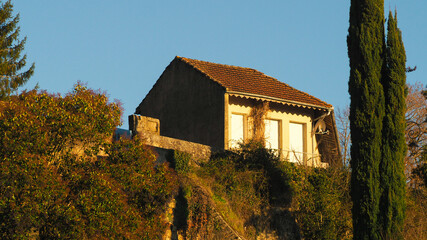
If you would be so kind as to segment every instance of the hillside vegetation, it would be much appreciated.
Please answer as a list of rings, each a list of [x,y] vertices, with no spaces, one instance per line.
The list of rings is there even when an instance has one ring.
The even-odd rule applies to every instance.
[[[224,226],[218,222],[217,213],[221,216],[239,236],[248,239],[298,239],[302,237],[306,239],[351,239],[351,218],[350,211],[351,207],[348,188],[349,175],[347,171],[334,169],[319,169],[297,166],[291,163],[281,161],[271,152],[260,145],[252,143],[247,145],[243,145],[240,151],[225,153],[216,155],[200,167],[184,174],[180,173],[183,196],[187,199],[184,206],[188,206],[187,228],[181,230],[181,234],[192,239],[221,239],[216,236],[224,231]]]
[[[0,239],[160,239],[164,238],[185,239],[352,239],[351,204],[349,193],[349,170],[334,168],[311,168],[282,161],[272,152],[255,143],[243,144],[240,150],[214,154],[209,161],[196,165],[188,153],[174,151],[169,163],[158,163],[154,151],[137,140],[111,141],[113,129],[120,123],[120,104],[110,102],[104,93],[88,89],[78,83],[71,92],[64,96],[34,90],[0,101]],[[408,239],[426,239],[426,195],[425,188],[407,192],[407,215],[403,235]]]
[[[187,239],[235,239],[239,237],[243,239],[353,239],[352,232],[351,210],[352,206],[349,192],[350,171],[345,168],[313,168],[282,161],[272,152],[258,144],[251,143],[242,146],[241,150],[223,153],[212,156],[210,160],[199,167],[188,167],[185,153],[175,154],[175,163],[180,181],[180,193],[177,198],[175,212],[178,216],[172,223],[177,230],[177,235]],[[425,187],[421,189],[408,189],[406,197],[407,207],[403,235],[405,239],[425,239],[427,230],[426,222],[427,204]]]

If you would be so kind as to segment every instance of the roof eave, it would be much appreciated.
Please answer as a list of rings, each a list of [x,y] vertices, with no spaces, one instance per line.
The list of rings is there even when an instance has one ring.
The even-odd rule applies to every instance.
[[[235,91],[230,91],[227,89],[226,88],[226,93],[237,95],[247,96],[248,97],[259,98],[263,99],[277,102],[282,103],[289,105],[296,105],[306,107],[319,109],[327,111],[333,110],[334,109],[333,106],[329,107],[322,106],[305,103],[295,101],[287,100],[280,98],[250,93],[241,92]]]

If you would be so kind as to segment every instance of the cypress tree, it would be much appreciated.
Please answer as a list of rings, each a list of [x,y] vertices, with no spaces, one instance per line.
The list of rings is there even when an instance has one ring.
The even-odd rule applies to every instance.
[[[351,166],[352,170],[351,183],[351,195],[353,203],[352,211],[354,239],[379,239],[378,217],[379,213],[380,187],[379,165],[381,160],[381,146],[382,124],[384,113],[384,98],[381,80],[384,69],[384,0],[351,0],[349,33],[347,38],[348,52],[350,63],[349,93],[351,101],[350,106],[350,125],[352,146],[351,147]]]
[[[397,26],[397,21],[391,12],[389,14],[387,28],[387,43],[385,55],[386,69],[382,82],[384,91],[385,107],[385,114],[383,122],[383,131],[382,160],[380,165],[381,187],[382,192],[380,204],[380,210],[381,232],[383,238],[388,239],[404,239],[401,234],[404,220],[405,202],[405,189],[404,158],[406,153],[405,130],[405,93],[406,71],[405,67],[406,63],[406,55],[400,31]]]
[[[20,72],[22,68],[26,65],[26,54],[21,58],[21,52],[24,48],[26,38],[19,40],[19,35],[20,27],[18,26],[19,20],[19,14],[15,16],[12,16],[13,6],[10,0],[0,6],[0,100],[8,96],[20,86],[26,83],[33,74],[34,72],[34,62],[28,70]]]

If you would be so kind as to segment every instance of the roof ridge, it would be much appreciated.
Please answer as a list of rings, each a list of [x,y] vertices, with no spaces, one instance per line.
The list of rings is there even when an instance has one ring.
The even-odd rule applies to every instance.
[[[191,60],[196,61],[212,64],[220,65],[228,67],[236,68],[247,69],[252,70],[263,74],[265,74],[256,69],[247,67],[238,66],[226,64],[212,62],[201,60],[189,58],[178,56],[176,56],[176,57],[185,61],[189,63],[190,65],[191,63],[187,61],[187,59]]]

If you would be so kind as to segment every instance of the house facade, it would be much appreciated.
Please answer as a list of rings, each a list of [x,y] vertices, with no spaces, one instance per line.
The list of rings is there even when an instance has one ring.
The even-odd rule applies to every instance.
[[[315,166],[321,166],[326,163],[339,162],[340,152],[334,116],[334,109],[331,105],[262,73],[254,69],[214,63],[181,57],[177,56],[167,67],[147,95],[136,109],[135,113],[160,120],[160,135],[206,145],[216,149],[228,149],[238,147],[240,143],[259,137],[264,142],[266,147],[273,149],[283,158],[290,161]]]

